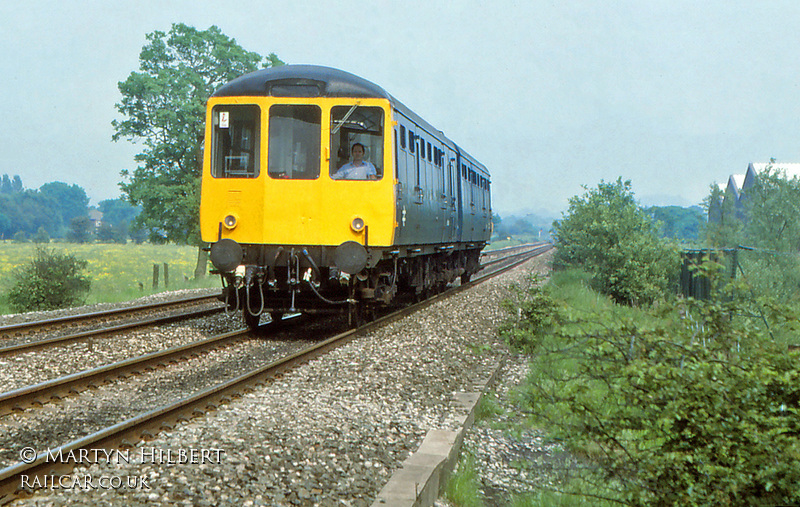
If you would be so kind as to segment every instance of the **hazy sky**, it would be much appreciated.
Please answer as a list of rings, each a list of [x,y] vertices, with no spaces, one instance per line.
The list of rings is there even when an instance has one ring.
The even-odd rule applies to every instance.
[[[113,143],[111,121],[119,117],[113,105],[121,99],[116,85],[136,69],[146,34],[182,22],[203,30],[214,24],[246,49],[265,55],[273,51],[287,63],[319,64],[344,69],[379,84],[485,164],[492,174],[494,209],[502,215],[527,209],[564,210],[569,197],[604,179],[629,178],[640,201],[687,205],[701,202],[712,182],[726,182],[730,173],[743,173],[750,161],[800,162],[800,1],[605,0],[589,1],[432,0],[416,1],[263,0],[253,1],[0,0],[0,110],[4,119],[0,139],[0,173],[19,174],[28,189],[56,180],[84,187],[93,203],[119,196],[120,170],[135,168],[133,157],[142,147],[125,141]]]

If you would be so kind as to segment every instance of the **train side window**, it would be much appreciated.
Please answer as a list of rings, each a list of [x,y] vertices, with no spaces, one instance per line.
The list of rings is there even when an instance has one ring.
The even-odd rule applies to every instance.
[[[255,178],[259,176],[260,130],[260,108],[255,105],[219,105],[214,108],[212,114],[213,130],[211,142],[212,161],[211,172],[214,178]]]
[[[413,131],[409,130],[408,135],[409,151],[412,153],[416,152],[415,151],[415,142],[414,135]]]
[[[400,144],[403,149],[407,148],[406,147],[406,128],[402,125],[400,125]]]
[[[425,141],[422,139],[420,139],[420,154],[422,159],[426,158],[425,157]]]
[[[432,161],[431,150],[431,146],[430,142],[427,142],[427,153],[428,161],[430,162]]]
[[[315,179],[319,177],[320,171],[321,119],[321,109],[314,105],[272,105],[269,111],[268,174],[274,179]]]
[[[331,108],[330,126],[331,130],[330,143],[331,156],[330,165],[330,175],[333,180],[372,180],[382,178],[384,166],[384,135],[385,111],[379,107],[354,105],[339,105]],[[353,156],[353,147],[359,143],[363,149],[363,157],[361,161],[357,161]],[[370,166],[374,167],[374,175],[372,170]]]

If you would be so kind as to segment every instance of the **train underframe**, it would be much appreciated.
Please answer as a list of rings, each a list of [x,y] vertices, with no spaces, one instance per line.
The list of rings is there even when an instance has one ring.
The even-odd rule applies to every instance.
[[[286,313],[346,313],[350,326],[356,326],[373,318],[380,310],[394,305],[421,300],[439,292],[460,277],[462,282],[467,282],[480,268],[479,257],[483,244],[471,244],[462,249],[451,246],[418,247],[403,249],[358,249],[342,254],[341,248],[325,247],[285,247],[270,245],[242,245],[242,263],[232,271],[220,272],[223,282],[222,298],[230,311],[242,311],[246,324],[252,328],[258,328],[263,314],[269,314],[274,322],[279,322]],[[365,254],[364,267],[359,269],[363,259],[350,259]]]

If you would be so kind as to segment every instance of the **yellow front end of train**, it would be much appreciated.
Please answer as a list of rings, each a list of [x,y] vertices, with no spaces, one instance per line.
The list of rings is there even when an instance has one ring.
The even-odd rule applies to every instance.
[[[371,247],[392,246],[395,228],[395,178],[392,161],[394,156],[391,140],[391,108],[388,100],[367,98],[289,97],[213,97],[208,101],[200,215],[203,242],[214,243],[226,238],[242,245],[316,246],[336,247],[348,241]],[[351,158],[354,144],[363,146],[363,163],[373,168],[343,177],[342,168],[355,162]]]

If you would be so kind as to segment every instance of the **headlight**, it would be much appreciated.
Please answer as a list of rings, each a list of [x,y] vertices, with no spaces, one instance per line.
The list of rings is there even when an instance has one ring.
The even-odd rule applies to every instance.
[[[231,214],[224,217],[223,222],[224,226],[228,229],[232,229],[237,226],[238,221],[237,217],[235,215]]]
[[[357,217],[352,220],[351,224],[351,228],[354,232],[359,233],[364,229],[365,224],[363,219],[359,217]]]

